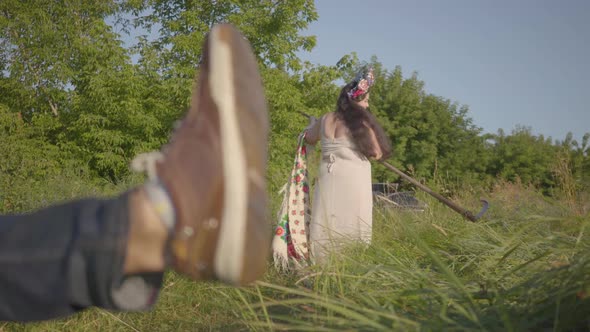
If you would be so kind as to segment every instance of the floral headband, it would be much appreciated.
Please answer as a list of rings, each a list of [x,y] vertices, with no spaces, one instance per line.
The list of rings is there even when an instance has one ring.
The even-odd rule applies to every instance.
[[[358,73],[352,83],[355,83],[352,89],[348,92],[348,96],[352,99],[356,99],[360,96],[365,95],[374,84],[373,68],[369,67],[367,71],[363,70]]]

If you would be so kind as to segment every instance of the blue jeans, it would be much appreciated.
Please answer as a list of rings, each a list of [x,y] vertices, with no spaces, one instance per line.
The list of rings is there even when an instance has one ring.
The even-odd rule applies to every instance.
[[[129,225],[128,202],[129,192],[114,199],[85,199],[52,206],[29,214],[0,216],[0,321],[36,321],[63,317],[92,306],[113,310],[138,311],[150,309],[155,302],[162,283],[163,273],[155,273],[127,276],[123,275],[123,269]]]

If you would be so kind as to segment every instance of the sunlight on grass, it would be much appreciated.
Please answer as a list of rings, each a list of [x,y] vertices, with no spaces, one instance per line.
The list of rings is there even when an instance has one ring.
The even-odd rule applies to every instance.
[[[475,330],[500,331],[589,329],[590,325],[590,239],[587,234],[590,217],[571,213],[558,202],[550,201],[525,188],[497,188],[490,196],[491,210],[479,223],[468,222],[449,209],[419,192],[418,197],[429,204],[425,212],[375,209],[374,236],[371,246],[351,243],[341,251],[330,256],[326,263],[287,273],[270,268],[262,280],[251,286],[237,289],[217,283],[196,283],[169,272],[155,310],[145,313],[113,313],[98,309],[92,309],[68,319],[34,324],[0,324],[0,331],[185,331],[189,330],[316,331],[340,331],[344,330],[383,331]],[[466,206],[477,206],[477,197],[457,198]]]

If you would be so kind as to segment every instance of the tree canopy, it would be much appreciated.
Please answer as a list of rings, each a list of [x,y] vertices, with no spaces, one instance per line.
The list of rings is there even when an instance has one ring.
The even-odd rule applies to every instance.
[[[31,181],[75,175],[96,183],[123,183],[130,177],[128,163],[135,154],[158,148],[167,141],[175,122],[187,109],[194,77],[198,71],[202,43],[211,26],[220,22],[229,22],[237,26],[251,43],[260,65],[271,116],[271,130],[269,178],[273,191],[285,181],[292,161],[297,135],[306,125],[306,120],[295,111],[318,115],[334,110],[341,83],[351,78],[361,62],[355,53],[345,55],[334,65],[315,65],[299,60],[297,52],[311,50],[316,44],[315,36],[304,35],[308,24],[319,19],[312,0],[277,1],[273,0],[166,1],[158,0],[108,0],[91,2],[78,0],[49,0],[31,1],[3,0],[0,6],[0,197],[6,209],[10,210]],[[538,186],[549,195],[569,178],[576,189],[588,189],[590,181],[589,133],[578,143],[570,134],[561,141],[533,135],[530,128],[520,127],[511,132],[483,133],[470,117],[468,106],[427,92],[416,73],[404,74],[401,67],[387,69],[374,57],[368,61],[375,69],[377,83],[372,92],[371,107],[391,138],[394,153],[389,161],[419,179],[451,187],[465,185],[487,186],[495,180],[520,181]],[[373,174],[375,181],[397,181],[397,177],[376,163]]]

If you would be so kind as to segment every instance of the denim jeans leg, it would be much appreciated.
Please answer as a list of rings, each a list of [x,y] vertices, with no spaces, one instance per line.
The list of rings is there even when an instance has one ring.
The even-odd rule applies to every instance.
[[[123,276],[123,269],[129,224],[128,202],[129,192],[113,199],[85,199],[51,206],[29,214],[0,216],[0,321],[35,321],[63,317],[92,306],[96,306],[112,310],[136,311],[150,309],[154,303],[162,283],[163,273],[155,273],[131,276]]]

